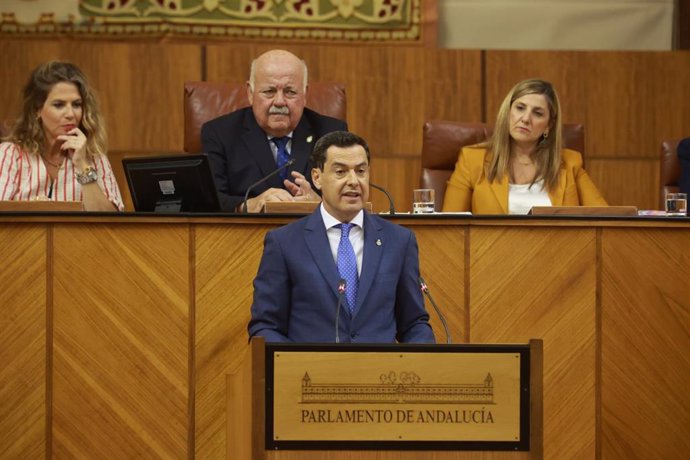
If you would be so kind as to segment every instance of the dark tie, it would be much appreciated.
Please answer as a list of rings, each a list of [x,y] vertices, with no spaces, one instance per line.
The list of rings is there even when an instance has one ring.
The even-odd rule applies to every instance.
[[[337,257],[337,263],[339,274],[346,282],[346,296],[350,313],[354,312],[358,286],[358,281],[357,260],[351,243],[349,239],[349,233],[354,224],[340,224],[335,226],[341,230],[341,236],[338,248]]]
[[[277,154],[276,163],[279,168],[283,166],[288,162],[290,155],[287,150],[286,146],[290,138],[286,136],[287,137],[275,137],[271,139],[277,147]],[[288,177],[288,173],[287,168],[280,171],[279,175],[283,180]]]

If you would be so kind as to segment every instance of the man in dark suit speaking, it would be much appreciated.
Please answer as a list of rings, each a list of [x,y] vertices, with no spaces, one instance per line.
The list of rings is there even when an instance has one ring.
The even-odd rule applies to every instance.
[[[264,336],[268,342],[333,342],[335,338],[336,313],[340,315],[338,333],[341,342],[402,342],[431,343],[435,341],[418,283],[419,270],[417,241],[411,231],[362,210],[369,196],[369,150],[365,141],[357,135],[346,132],[333,132],[323,136],[315,145],[311,160],[314,165],[311,175],[314,186],[322,192],[322,203],[313,214],[266,234],[264,251],[254,283],[254,295],[248,331],[250,336]],[[341,309],[337,311],[339,288],[343,290]]]
[[[291,53],[283,50],[272,50],[263,54],[252,62],[247,89],[248,100],[251,106],[227,114],[206,123],[202,126],[201,139],[204,151],[208,154],[222,209],[226,211],[241,211],[245,193],[250,186],[286,163],[291,158],[295,161],[290,167],[257,186],[247,201],[248,212],[260,212],[267,201],[319,200],[307,178],[311,167],[308,161],[314,143],[325,133],[337,130],[348,130],[345,122],[334,118],[323,116],[305,107],[307,95],[307,68],[305,63]]]

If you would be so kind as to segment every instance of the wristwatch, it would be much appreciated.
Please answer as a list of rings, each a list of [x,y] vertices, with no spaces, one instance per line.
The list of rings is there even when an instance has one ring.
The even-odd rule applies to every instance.
[[[88,166],[81,173],[77,172],[76,175],[77,182],[82,185],[88,184],[96,181],[98,176],[96,170],[92,167]]]

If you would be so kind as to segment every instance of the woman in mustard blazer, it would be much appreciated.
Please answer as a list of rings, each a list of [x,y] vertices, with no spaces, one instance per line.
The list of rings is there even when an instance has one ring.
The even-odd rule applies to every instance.
[[[558,96],[550,83],[542,80],[526,80],[517,84],[505,98],[499,110],[494,133],[488,142],[462,149],[454,171],[447,185],[442,211],[470,211],[475,214],[525,214],[534,206],[607,206],[606,202],[582,166],[582,158],[579,152],[562,148],[562,131]]]

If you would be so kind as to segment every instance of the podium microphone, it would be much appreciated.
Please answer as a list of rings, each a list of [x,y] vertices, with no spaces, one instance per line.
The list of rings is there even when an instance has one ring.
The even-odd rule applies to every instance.
[[[335,323],[335,343],[339,343],[339,319],[342,302],[343,297],[346,291],[346,280],[341,278],[338,284],[338,298],[336,314]]]
[[[423,278],[419,275],[418,280],[419,286],[423,294],[427,296],[431,303],[433,307],[443,326],[447,340],[446,343],[451,345],[452,341],[447,324],[445,319],[430,293],[429,289]]]
[[[388,200],[389,204],[389,214],[392,215],[396,214],[394,206],[394,203],[392,198],[386,189],[373,183],[369,182],[369,185],[374,188],[384,193],[386,196]]]
[[[273,171],[248,187],[245,194],[244,199],[243,205],[242,209],[245,214],[248,212],[247,207],[247,202],[249,194],[255,187],[261,184],[290,166],[295,162],[294,158],[290,158],[285,164],[277,168]]]

